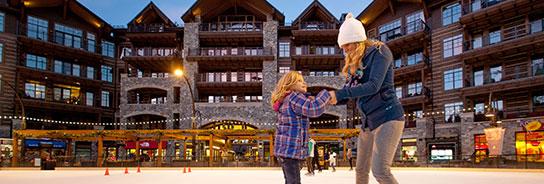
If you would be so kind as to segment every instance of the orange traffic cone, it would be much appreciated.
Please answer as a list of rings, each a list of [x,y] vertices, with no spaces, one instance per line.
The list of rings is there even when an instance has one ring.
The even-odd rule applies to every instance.
[[[184,167],[183,172],[184,173],[186,173],[186,167]]]
[[[125,174],[129,174],[128,169],[129,168],[125,167]]]
[[[107,176],[111,175],[109,173],[109,169],[107,167],[104,175]]]
[[[188,168],[188,172],[190,173],[191,171],[190,165]]]
[[[137,173],[141,173],[140,165],[138,165],[137,172]]]

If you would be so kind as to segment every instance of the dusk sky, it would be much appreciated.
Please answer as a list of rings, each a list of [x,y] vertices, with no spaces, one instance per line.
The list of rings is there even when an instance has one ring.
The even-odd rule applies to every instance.
[[[125,25],[139,13],[151,0],[77,0],[96,14],[112,25]],[[372,0],[319,0],[335,17],[340,18],[341,13],[349,12],[353,12],[354,15],[358,15]],[[152,0],[171,20],[180,24],[182,23],[180,16],[197,0]],[[268,0],[273,5],[285,15],[285,22],[288,23],[292,22],[313,0]]]

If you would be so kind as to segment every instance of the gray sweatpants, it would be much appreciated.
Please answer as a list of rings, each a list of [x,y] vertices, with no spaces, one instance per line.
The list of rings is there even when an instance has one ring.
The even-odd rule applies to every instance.
[[[395,179],[390,170],[391,165],[404,128],[404,121],[388,121],[372,131],[366,129],[360,132],[357,149],[356,172],[356,184],[369,184],[369,173],[371,168],[374,176],[380,184],[398,184],[397,180]]]

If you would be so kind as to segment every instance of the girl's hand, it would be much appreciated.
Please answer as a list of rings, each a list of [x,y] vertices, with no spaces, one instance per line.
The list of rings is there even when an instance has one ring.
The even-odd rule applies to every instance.
[[[337,103],[336,95],[335,91],[329,91],[329,93],[331,97],[329,100],[329,104],[334,105]]]
[[[307,97],[311,100],[315,100],[315,96],[309,96]]]

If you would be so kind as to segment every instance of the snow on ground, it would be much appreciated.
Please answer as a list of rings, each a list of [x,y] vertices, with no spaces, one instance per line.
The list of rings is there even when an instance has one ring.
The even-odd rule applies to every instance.
[[[249,168],[217,169],[217,170],[202,168],[192,170],[193,172],[184,174],[181,169],[174,168],[164,169],[150,169],[142,168],[142,173],[136,173],[135,168],[129,168],[129,175],[124,175],[124,169],[117,168],[110,171],[110,176],[104,176],[104,170],[92,169],[47,171],[31,170],[0,170],[0,184],[126,184],[220,184],[234,183],[241,184],[273,184],[284,183],[282,171],[278,169],[255,169]],[[482,184],[541,183],[544,176],[544,171],[504,170],[493,170],[489,171],[470,169],[419,169],[394,169],[393,173],[397,178],[401,184]],[[307,184],[351,184],[355,183],[355,172],[342,169],[336,172],[324,171],[313,176],[309,176],[301,175],[302,183]],[[376,181],[372,178],[371,183],[376,184]],[[305,167],[301,172],[305,173]]]

